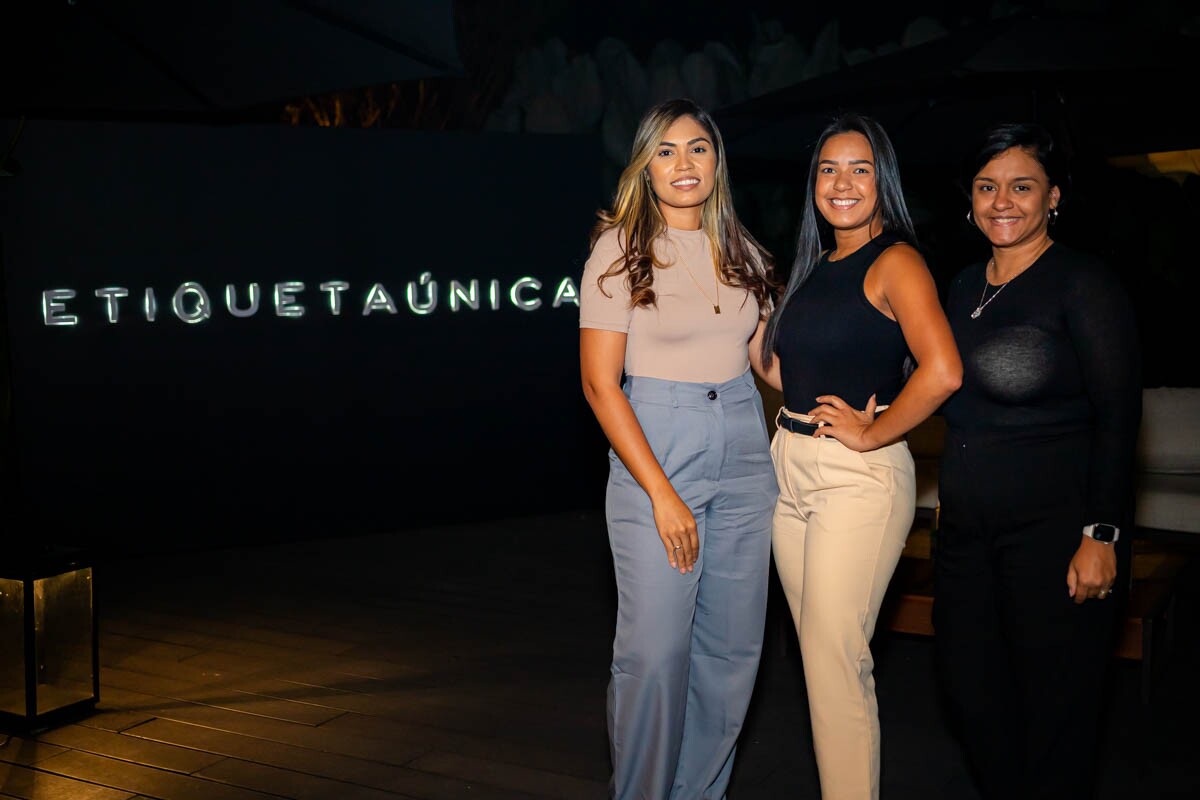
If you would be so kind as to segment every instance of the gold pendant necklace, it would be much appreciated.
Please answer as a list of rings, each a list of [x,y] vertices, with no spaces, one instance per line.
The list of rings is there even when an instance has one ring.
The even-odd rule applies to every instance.
[[[707,294],[686,264],[684,264],[685,270],[697,288],[706,299],[712,305],[714,313],[719,315],[721,313],[719,301],[719,289],[720,283],[715,262],[714,264],[714,287],[716,296],[715,300],[707,295]]]

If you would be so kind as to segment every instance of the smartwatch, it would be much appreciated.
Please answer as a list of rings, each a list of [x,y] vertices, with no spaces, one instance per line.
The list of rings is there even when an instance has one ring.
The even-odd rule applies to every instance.
[[[1119,527],[1105,523],[1098,523],[1085,526],[1082,534],[1096,541],[1109,544],[1115,543],[1119,538]]]

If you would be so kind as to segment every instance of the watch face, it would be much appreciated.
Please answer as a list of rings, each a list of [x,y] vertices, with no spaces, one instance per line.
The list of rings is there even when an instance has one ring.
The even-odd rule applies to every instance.
[[[1118,529],[1114,526],[1109,524],[1097,524],[1092,527],[1092,538],[1098,541],[1105,542],[1113,542],[1116,537]]]

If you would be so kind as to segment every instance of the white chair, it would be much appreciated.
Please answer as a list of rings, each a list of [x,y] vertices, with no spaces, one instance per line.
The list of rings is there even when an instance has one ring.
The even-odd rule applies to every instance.
[[[1156,387],[1143,389],[1143,411],[1138,443],[1135,504],[1135,525],[1138,535],[1148,539],[1200,546],[1200,387]]]
[[[1143,701],[1149,700],[1153,683],[1172,647],[1176,585],[1200,551],[1200,387],[1154,387],[1143,389],[1143,410],[1138,442],[1135,478],[1134,557],[1129,582],[1130,594],[1124,627],[1118,642],[1117,655],[1142,660],[1141,693]]]

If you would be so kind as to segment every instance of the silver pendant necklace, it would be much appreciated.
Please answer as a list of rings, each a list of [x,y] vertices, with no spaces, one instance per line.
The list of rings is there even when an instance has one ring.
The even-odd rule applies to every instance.
[[[989,260],[988,264],[985,268],[984,283],[979,302],[976,308],[970,314],[971,319],[978,319],[986,306],[999,295],[1012,279],[1011,278],[1000,286],[992,296],[985,299],[989,283],[987,279],[987,270],[994,264],[994,258]]]

